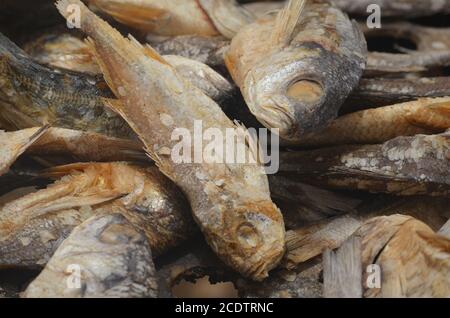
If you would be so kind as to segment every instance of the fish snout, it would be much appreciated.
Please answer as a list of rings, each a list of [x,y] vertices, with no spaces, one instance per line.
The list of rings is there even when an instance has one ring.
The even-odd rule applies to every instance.
[[[239,220],[229,227],[232,246],[235,252],[230,254],[235,256],[230,261],[238,265],[242,274],[255,280],[260,281],[268,277],[269,271],[276,267],[283,256],[285,251],[285,232],[284,223],[280,213],[273,203],[269,203],[272,207],[273,211],[267,211],[267,207],[263,207],[263,211],[258,211],[255,209],[246,210],[245,212],[237,211],[240,215]]]

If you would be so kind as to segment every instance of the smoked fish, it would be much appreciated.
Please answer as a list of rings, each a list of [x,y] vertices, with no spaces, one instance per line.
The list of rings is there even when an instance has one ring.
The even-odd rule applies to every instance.
[[[160,170],[176,183],[186,195],[190,203],[195,219],[213,250],[221,259],[238,272],[256,280],[262,280],[268,276],[268,272],[276,266],[284,254],[284,223],[280,211],[271,200],[267,177],[263,167],[258,164],[225,163],[224,157],[213,163],[205,160],[178,163],[171,156],[173,148],[179,143],[170,138],[175,128],[185,128],[193,137],[195,121],[201,121],[204,129],[218,129],[225,137],[227,129],[235,130],[239,127],[228,119],[216,103],[181,77],[177,73],[161,56],[154,51],[148,50],[144,52],[143,47],[133,38],[127,39],[91,12],[78,0],[62,1],[56,4],[62,16],[68,16],[67,8],[69,4],[78,5],[82,16],[81,29],[91,37],[90,46],[96,51],[96,56],[108,85],[120,100],[121,104],[111,104],[127,121],[134,129],[146,146],[146,150],[155,161]],[[251,152],[252,148],[246,143],[255,141],[245,138],[238,143]]]

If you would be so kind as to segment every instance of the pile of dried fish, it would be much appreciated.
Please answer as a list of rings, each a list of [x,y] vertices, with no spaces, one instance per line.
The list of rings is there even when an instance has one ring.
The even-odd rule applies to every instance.
[[[0,297],[178,297],[180,286],[206,278],[211,283],[229,283],[238,297],[450,297],[450,23],[432,25],[450,14],[450,1],[369,1],[325,0],[253,1],[225,0],[5,0],[0,3]],[[370,7],[389,20],[376,27],[366,22]],[[6,283],[1,272],[13,270],[14,275]],[[26,7],[43,19],[33,19]]]

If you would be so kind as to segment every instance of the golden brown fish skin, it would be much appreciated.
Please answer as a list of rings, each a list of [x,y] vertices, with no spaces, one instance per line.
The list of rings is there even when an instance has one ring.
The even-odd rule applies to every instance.
[[[156,272],[152,258],[152,252],[146,237],[132,226],[121,214],[113,214],[104,216],[96,216],[89,219],[74,229],[70,236],[63,242],[39,276],[32,282],[21,296],[25,298],[128,298],[140,297],[141,298],[157,298],[157,283]],[[79,266],[81,283],[79,287],[70,285],[75,279],[71,281],[70,273],[74,270],[73,266]]]
[[[367,49],[363,35],[356,23],[352,23],[341,11],[324,1],[318,0],[307,0],[305,6],[296,19],[302,0],[292,0],[279,14],[273,13],[243,28],[233,40],[225,59],[227,67],[241,91],[252,113],[268,128],[279,128],[281,138],[294,142],[299,141],[304,134],[319,130],[338,116],[339,109],[349,94],[357,85],[364,69]]]
[[[11,129],[20,129],[40,126],[46,124],[51,124],[58,127],[103,133],[109,136],[128,138],[135,135],[122,118],[104,107],[101,97],[111,97],[109,90],[101,90],[96,85],[101,81],[85,74],[78,74],[51,69],[38,64],[29,57],[19,48],[0,33],[0,120],[9,124]]]
[[[445,97],[441,98],[425,98],[410,102],[356,112],[340,117],[334,121],[326,128],[323,131],[305,136],[303,140],[297,144],[301,146],[316,147],[331,146],[349,144],[373,144],[382,143],[400,136],[412,136],[418,134],[429,134],[442,133],[450,128],[450,97]]]
[[[425,224],[411,217],[403,215],[392,215],[394,216],[374,218],[368,221],[354,235],[362,237],[362,264],[364,269],[371,264],[376,264],[380,266],[383,272],[381,284],[381,289],[369,289],[364,283],[364,298],[393,298],[406,297],[435,298],[448,297],[450,293],[450,239],[437,234]],[[367,274],[363,274],[363,282],[367,281]]]
[[[33,128],[15,132],[5,132],[0,130],[0,176],[6,173],[11,166],[17,159],[23,153],[34,143],[45,134],[49,127],[45,126],[41,128]]]
[[[177,164],[170,158],[170,150],[178,143],[170,138],[176,127],[183,127],[193,133],[194,120],[202,120],[204,129],[216,128],[225,133],[226,128],[237,129],[214,102],[184,80],[156,53],[143,54],[142,48],[136,41],[124,39],[120,34],[92,13],[77,0],[58,2],[57,6],[64,16],[68,4],[80,5],[82,17],[81,29],[90,36],[106,80],[112,89],[120,99],[122,107],[112,104],[127,120],[143,141],[152,157],[157,163],[158,167],[178,185],[188,197],[196,220],[210,245],[223,261],[242,274],[259,281],[267,277],[269,271],[277,265],[284,252],[284,223],[280,212],[271,200],[268,182],[262,166],[255,164]]]
[[[126,217],[132,224],[146,235],[155,256],[162,254],[186,240],[197,231],[190,213],[189,205],[180,190],[154,167],[146,168],[120,163],[77,164],[54,168],[45,174],[55,178],[64,177],[46,188],[7,203],[0,211],[0,267],[38,267],[45,264],[59,245],[75,227],[94,215],[118,213]]]
[[[410,137],[398,137],[383,144],[355,146],[340,146],[309,151],[282,153],[280,157],[280,172],[296,175],[298,179],[316,185],[329,187],[337,189],[351,189],[368,191],[376,193],[389,193],[397,195],[418,195],[422,194],[436,196],[449,196],[450,164],[449,150],[450,146],[450,131],[447,132],[439,135],[418,135]]]
[[[118,21],[131,27],[156,34],[166,36],[189,35],[212,36],[222,35],[231,38],[235,35],[239,28],[253,20],[253,16],[242,7],[238,5],[235,0],[129,0],[91,0],[90,2],[102,11],[110,15]]]
[[[58,155],[66,155],[72,158],[76,162],[104,162],[127,161],[148,161],[143,150],[143,146],[142,142],[125,139],[119,139],[96,133],[79,131],[61,128],[50,127],[43,136],[27,149],[27,153],[31,155],[53,156]]]

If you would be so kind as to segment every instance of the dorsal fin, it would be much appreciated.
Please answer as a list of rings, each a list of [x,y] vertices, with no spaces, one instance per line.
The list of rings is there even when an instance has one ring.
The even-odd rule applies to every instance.
[[[271,42],[273,45],[282,46],[287,45],[292,40],[295,29],[300,19],[302,13],[305,7],[307,0],[289,0],[288,4],[278,14],[275,24],[275,28],[273,32]]]

